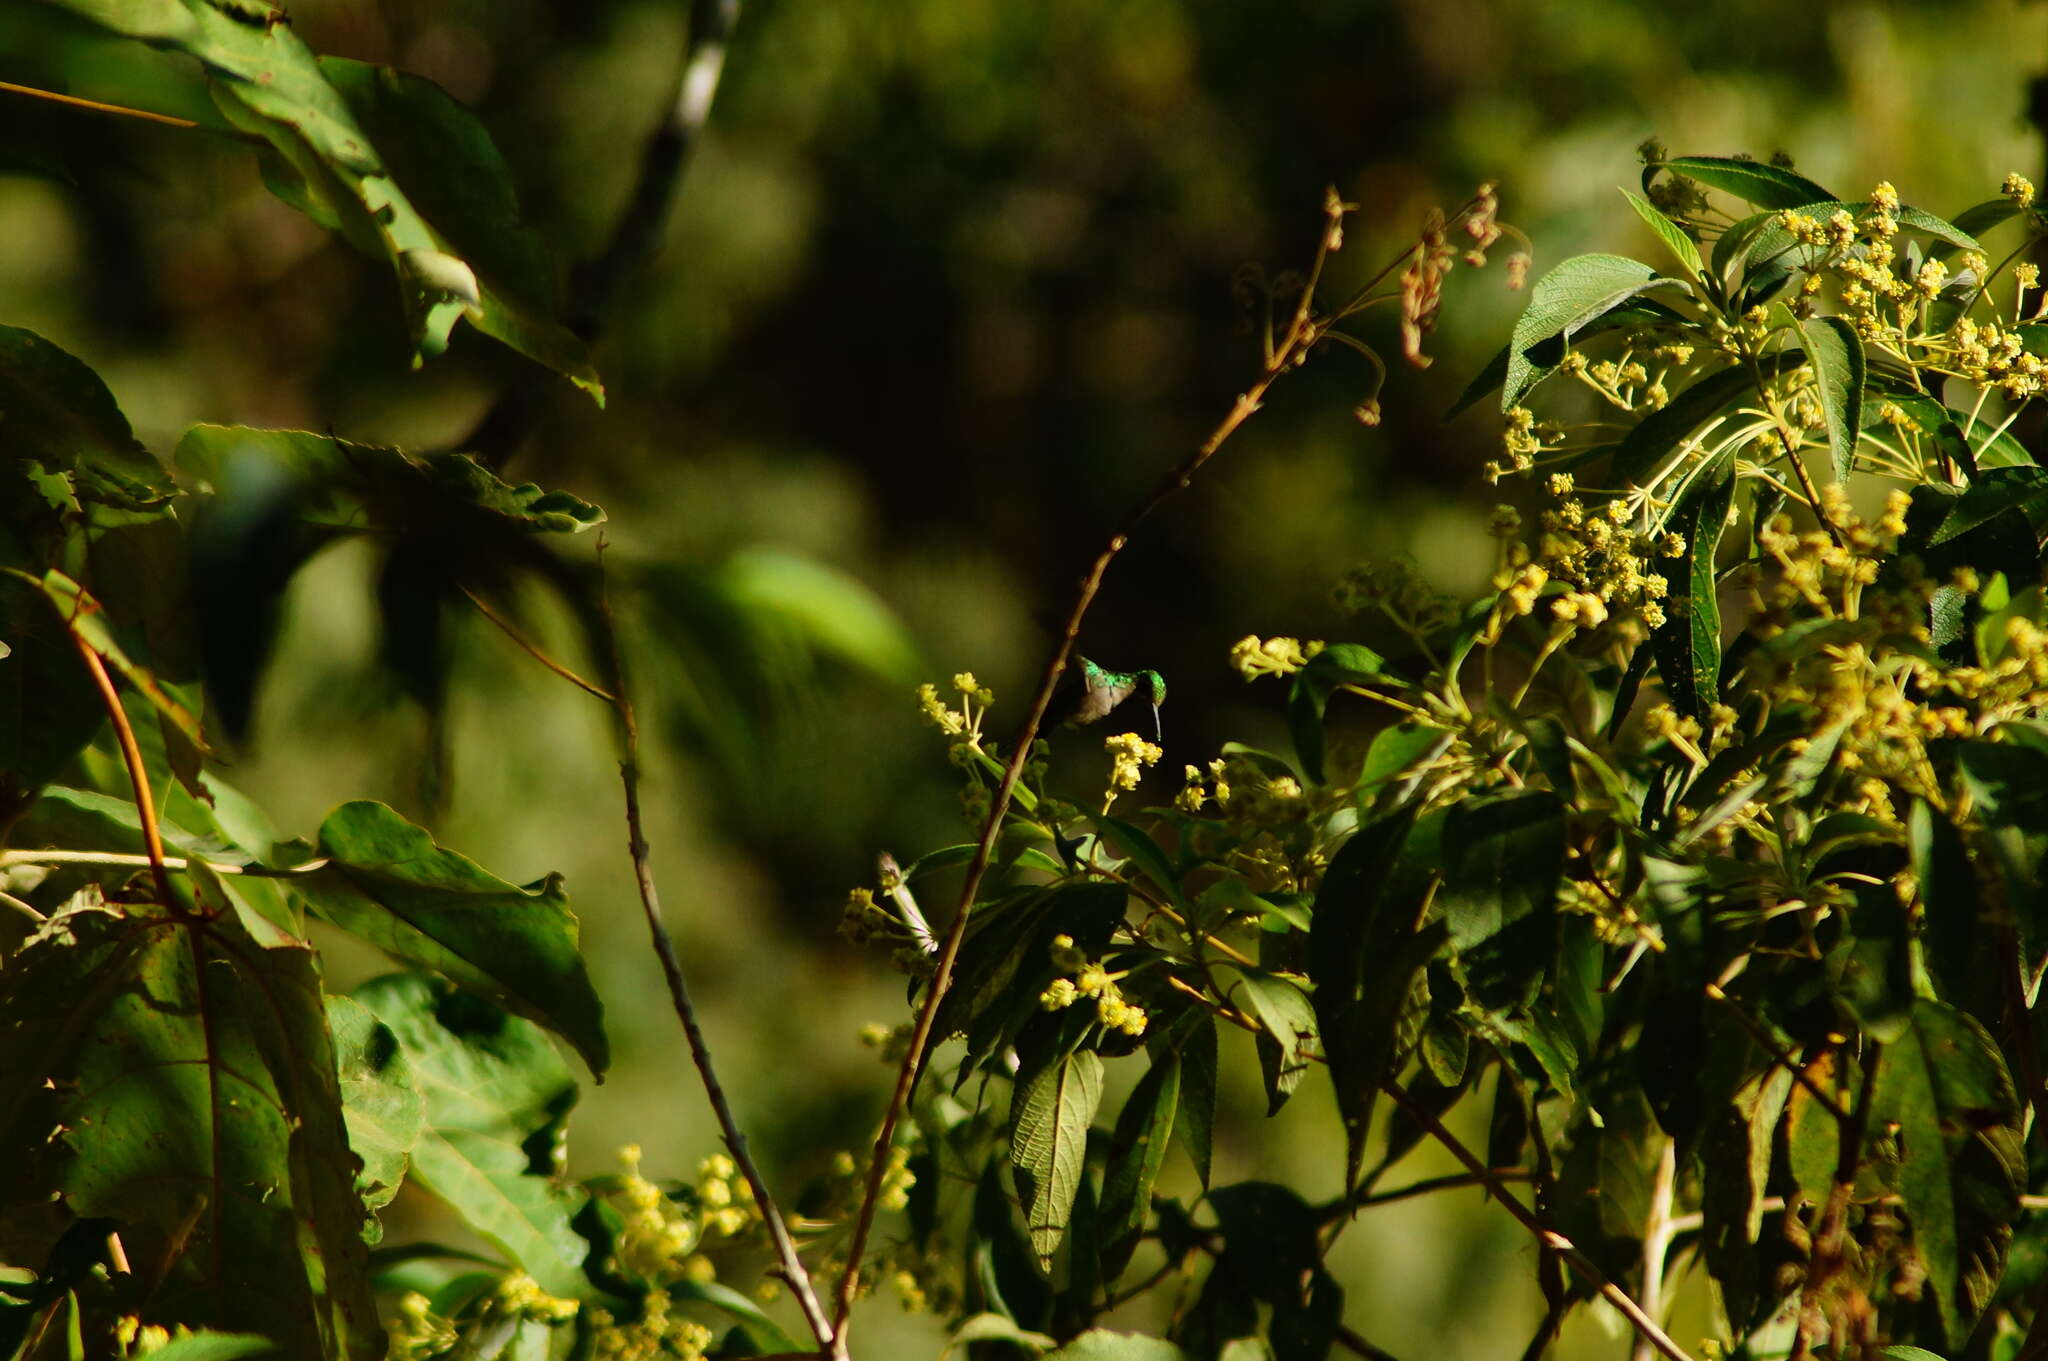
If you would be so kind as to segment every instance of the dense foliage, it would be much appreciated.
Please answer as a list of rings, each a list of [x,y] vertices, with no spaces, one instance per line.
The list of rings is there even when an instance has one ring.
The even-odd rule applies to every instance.
[[[919,1020],[871,1037],[904,1074],[867,1173],[851,1155],[778,1209],[717,1091],[660,918],[637,800],[637,734],[587,500],[503,477],[503,452],[408,451],[322,433],[198,425],[160,462],[89,366],[29,330],[0,328],[0,900],[8,911],[0,996],[0,1345],[17,1356],[680,1357],[848,1351],[847,1307],[876,1287],[944,1316],[970,1355],[1101,1358],[1378,1356],[1326,1256],[1360,1212],[1421,1190],[1478,1185],[1534,1236],[1542,1353],[1570,1308],[1597,1297],[1665,1355],[2026,1357],[2047,1332],[2030,1136],[2044,1082],[2038,1021],[2048,823],[2048,645],[2041,550],[2048,486],[2029,445],[2048,341],[2028,248],[2042,231],[2026,181],[1948,220],[1902,204],[1890,184],[1845,202],[1787,166],[1647,150],[1638,214],[1669,247],[1676,269],[1587,254],[1550,268],[1466,405],[1502,391],[1505,478],[1525,476],[1529,510],[1496,513],[1494,589],[1473,603],[1446,598],[1400,565],[1361,569],[1338,587],[1365,642],[1246,637],[1229,654],[1248,681],[1286,680],[1287,753],[1233,744],[1190,765],[1170,807],[1129,806],[1163,749],[1164,680],[1067,655],[1124,530],[1097,563],[1016,741],[985,732],[996,697],[970,672],[917,698],[948,744],[980,842],[933,850],[851,896],[845,933],[888,944]],[[561,877],[508,883],[381,802],[351,800],[293,841],[224,778],[223,746],[246,733],[288,583],[316,555],[350,540],[374,545],[391,665],[429,711],[444,697],[448,613],[471,608],[618,717],[632,857],[661,958],[729,1143],[686,1180],[650,1178],[630,1144],[618,1174],[570,1180],[562,1146],[580,1082],[555,1040],[601,1078],[610,1048]],[[208,0],[68,4],[111,31],[192,60],[276,195],[388,266],[418,365],[465,322],[602,401],[583,316],[564,305],[483,125],[431,82],[310,52],[276,10]],[[1385,365],[1347,326],[1384,304],[1417,365],[1455,265],[1498,262],[1518,289],[1530,261],[1487,187],[1352,293],[1326,282],[1354,207],[1332,194],[1314,268],[1253,289],[1265,345],[1238,405],[1128,523],[1191,479],[1294,369],[1367,360],[1357,419],[1379,422]],[[1255,1068],[1269,1115],[1327,1076],[1341,1125],[1341,1195],[1313,1203],[1297,1170],[1213,1186],[1218,1093]],[[440,1200],[489,1248],[385,1240],[379,1217],[403,1186]],[[581,634],[587,679],[519,631],[516,583],[551,591]],[[329,994],[313,923],[366,941],[404,970]],[[1713,1281],[1721,1336],[1688,1345],[1662,1329],[1685,1263]],[[1451,1150],[1466,1172],[1417,1187],[1382,1183],[1426,1142]],[[1101,793],[1064,788],[1056,748],[1105,742]],[[746,630],[745,595],[699,596],[682,628]],[[1199,1194],[1171,1194],[1177,1145]]]

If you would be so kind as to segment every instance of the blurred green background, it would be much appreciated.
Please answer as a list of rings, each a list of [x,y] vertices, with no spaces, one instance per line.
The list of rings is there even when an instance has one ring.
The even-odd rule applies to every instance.
[[[1588,248],[1657,256],[1619,196],[1649,135],[1681,153],[1790,152],[1805,173],[1853,197],[1881,177],[1939,213],[1994,195],[2007,170],[2043,176],[2029,83],[2048,68],[2048,10],[2008,3],[1872,5],[1505,0],[1041,0],[748,0],[713,115],[654,266],[629,292],[599,356],[608,410],[465,328],[448,356],[413,374],[389,269],[354,254],[268,195],[243,145],[0,95],[0,320],[43,333],[102,372],[146,442],[166,456],[192,421],[295,426],[420,449],[457,442],[508,384],[547,384],[543,420],[510,471],[604,504],[642,702],[661,741],[650,757],[656,870],[738,1105],[784,1186],[867,1137],[888,1081],[857,1028],[902,1016],[902,981],[834,934],[840,902],[886,848],[903,859],[966,835],[940,742],[916,723],[910,686],[972,668],[999,693],[991,729],[1006,733],[1078,572],[1122,509],[1221,416],[1257,361],[1232,284],[1242,266],[1305,263],[1327,184],[1361,206],[1334,279],[1360,278],[1411,235],[1426,209],[1498,180],[1504,216],[1535,239],[1536,270]],[[609,1010],[619,1067],[584,1099],[571,1164],[595,1171],[626,1141],[645,1145],[650,1169],[687,1175],[716,1142],[636,915],[604,709],[539,670],[480,620],[461,623],[447,721],[453,767],[436,782],[428,720],[378,664],[373,553],[358,544],[322,556],[293,588],[282,646],[232,774],[298,835],[344,797],[383,797],[510,879],[566,872]],[[1370,373],[1340,353],[1291,378],[1190,494],[1170,503],[1120,561],[1081,641],[1089,656],[1168,675],[1167,773],[1233,739],[1278,742],[1272,695],[1245,688],[1224,663],[1241,634],[1340,635],[1329,585],[1357,561],[1410,555],[1447,590],[1476,588],[1491,563],[1479,466],[1496,451],[1497,420],[1440,416],[1512,322],[1501,245],[1489,270],[1454,274],[1426,372],[1394,362],[1378,430],[1351,419]],[[528,218],[569,262],[602,243],[678,74],[688,5],[617,0],[307,0],[292,19],[312,47],[431,76],[480,112],[512,166]],[[1539,1314],[1529,1243],[1501,1213],[1464,1192],[1372,1211],[1337,1250],[1351,1326],[1400,1357],[1516,1356]],[[0,6],[0,79],[216,121],[196,69],[21,2]],[[1337,1123],[1316,1083],[1268,1125],[1248,1081],[1236,1095],[1217,1178],[1267,1177],[1328,1195],[1339,1178]],[[935,1353],[933,1326],[875,1302],[862,1346],[875,1355]],[[1618,1357],[1627,1344],[1587,1312],[1556,1354]],[[1066,739],[1058,766],[1085,793],[1105,768],[1095,737]],[[527,625],[579,664],[572,629],[536,594]],[[343,984],[380,966],[339,946],[331,969]],[[1363,329],[1397,356],[1391,311]],[[1675,1332],[1696,1339],[1705,1317],[1695,1298]]]

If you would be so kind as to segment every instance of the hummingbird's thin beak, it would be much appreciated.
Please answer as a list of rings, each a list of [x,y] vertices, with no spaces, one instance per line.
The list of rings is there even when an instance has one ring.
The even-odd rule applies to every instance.
[[[1163,744],[1163,731],[1160,714],[1160,706],[1155,703],[1151,706],[1155,722],[1155,743]]]

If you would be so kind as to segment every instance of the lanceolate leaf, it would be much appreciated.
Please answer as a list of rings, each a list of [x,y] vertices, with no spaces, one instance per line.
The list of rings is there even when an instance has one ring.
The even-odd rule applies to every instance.
[[[1333,858],[1317,893],[1309,940],[1309,973],[1316,986],[1314,1005],[1338,1106],[1346,1131],[1346,1186],[1357,1181],[1372,1111],[1380,1088],[1396,1065],[1396,1029],[1414,976],[1448,933],[1439,922],[1433,932],[1421,932],[1421,901],[1388,901],[1387,886],[1415,816],[1411,809],[1362,828]]]
[[[319,914],[398,958],[433,970],[563,1034],[601,1077],[609,1061],[601,1008],[578,949],[579,929],[557,875],[523,887],[498,879],[465,857],[436,845],[427,832],[380,803],[356,800],[335,810],[321,826],[317,853],[330,859],[327,867],[289,882]]]
[[[1010,1154],[1032,1246],[1042,1264],[1048,1266],[1066,1230],[1084,1167],[1088,1131],[1102,1096],[1102,1062],[1092,1049],[1061,1053],[1055,1049],[1046,1053],[1036,1066],[1018,1074],[1010,1125]]]
[[[1863,345],[1854,327],[1841,317],[1820,317],[1801,325],[1826,424],[1835,481],[1846,482],[1853,469],[1856,445],[1862,424],[1862,404],[1867,371]]]
[[[554,1179],[552,1163],[562,1124],[576,1097],[576,1086],[559,1054],[538,1027],[419,975],[394,975],[359,986],[352,997],[394,1033],[425,1104],[425,1127],[412,1151],[412,1175],[512,1256],[549,1293],[569,1298],[589,1292],[581,1267],[590,1245],[571,1226],[585,1196]]]
[[[1636,213],[1652,230],[1694,279],[1702,277],[1704,270],[1697,243],[1674,222],[1640,196],[1625,189],[1623,193]]]
[[[1721,660],[1720,617],[1716,589],[1715,558],[1733,494],[1735,478],[1725,463],[1708,473],[1672,514],[1667,527],[1684,539],[1684,549],[1666,572],[1669,587],[1665,602],[1666,622],[1651,635],[1658,668],[1671,702],[1682,713],[1700,720],[1717,698]]]
[[[92,895],[49,920],[0,973],[0,1165],[42,1187],[56,1186],[74,1216],[107,1219],[132,1230],[132,1241],[178,1242],[144,1311],[145,1320],[261,1333],[289,1354],[377,1361],[385,1350],[368,1284],[363,1205],[353,1186],[335,1069],[313,952],[296,943],[266,949],[247,934],[233,912],[171,918],[155,908],[109,911]]]
[[[1916,1249],[1927,1269],[1927,1292],[1952,1350],[1962,1348],[2000,1280],[2026,1180],[2020,1102],[1997,1047],[1975,1021],[1941,1004],[1922,1001],[1907,1031],[1884,1051],[1876,1099],[1880,1116],[1896,1124],[1900,1155],[1895,1181]]]
[[[1505,377],[1503,411],[1515,405],[1528,390],[1532,367],[1527,352],[1544,341],[1559,337],[1567,341],[1582,328],[1646,289],[1673,281],[1659,279],[1652,267],[1625,257],[1605,254],[1587,254],[1567,259],[1548,272],[1532,288],[1529,304],[1512,332]]]
[[[1791,209],[1833,199],[1833,195],[1819,185],[1789,169],[1760,162],[1727,157],[1683,156],[1664,161],[1661,168],[1742,198],[1763,209]]]
[[[1148,1221],[1152,1189],[1164,1163],[1173,1128],[1181,1087],[1181,1060],[1179,1054],[1169,1050],[1155,1057],[1152,1066],[1127,1098],[1112,1137],[1100,1209],[1100,1257],[1103,1279],[1113,1286],[1132,1256]]]
[[[1192,1009],[1189,1029],[1179,1048],[1181,1063],[1177,1116],[1174,1131],[1188,1151],[1202,1185],[1208,1187],[1212,1164],[1212,1135],[1216,1105],[1218,1074],[1218,1043],[1215,1023],[1204,1010]]]
[[[1676,395],[1667,406],[1649,414],[1633,427],[1615,451],[1608,480],[1619,489],[1642,483],[1680,450],[1699,427],[1754,392],[1753,381],[1747,371],[1738,365],[1704,376]],[[1688,456],[1700,458],[1696,450]]]
[[[1242,968],[1242,1002],[1264,1027],[1256,1042],[1269,1101],[1268,1114],[1276,1113],[1302,1081],[1318,1050],[1317,1023],[1311,1002],[1298,983],[1282,975],[1258,969]]]

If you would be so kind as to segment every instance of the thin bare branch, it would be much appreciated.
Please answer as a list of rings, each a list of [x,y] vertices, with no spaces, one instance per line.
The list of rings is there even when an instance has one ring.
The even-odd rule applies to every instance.
[[[836,1352],[834,1329],[823,1308],[780,1211],[755,1161],[719,1080],[673,942],[663,922],[644,827],[640,798],[639,737],[636,715],[627,692],[616,627],[608,595],[600,581],[599,618],[607,650],[614,709],[619,724],[621,748],[620,766],[630,857],[653,948],[661,964],[674,1009],[686,1035],[691,1055],[729,1152],[748,1183],[771,1240],[781,1276],[797,1300],[812,1334],[825,1352]]]
[[[182,129],[194,129],[202,126],[191,120],[145,110],[68,95],[0,80],[0,91],[16,94],[94,112],[141,120]]]
[[[483,616],[523,650],[553,673],[608,704],[616,704],[616,699],[612,693],[585,679],[565,665],[557,661],[525,636],[467,585],[459,587],[461,592]]]

